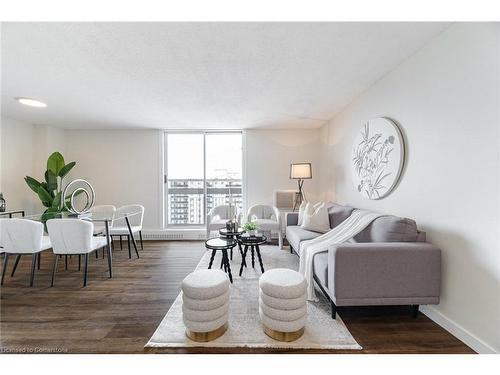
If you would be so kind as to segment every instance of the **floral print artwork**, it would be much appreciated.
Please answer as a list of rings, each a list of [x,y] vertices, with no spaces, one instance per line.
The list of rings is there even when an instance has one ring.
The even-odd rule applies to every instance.
[[[358,192],[370,199],[380,199],[390,191],[397,181],[401,168],[400,161],[401,157],[393,154],[402,152],[399,138],[394,131],[385,132],[371,128],[368,121],[363,127],[354,145],[352,158],[354,179]],[[394,163],[398,164],[395,169]]]

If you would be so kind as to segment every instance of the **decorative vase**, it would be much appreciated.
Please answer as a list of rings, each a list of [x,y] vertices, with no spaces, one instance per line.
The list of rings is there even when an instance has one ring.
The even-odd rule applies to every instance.
[[[6,210],[6,202],[4,198],[3,199],[3,195],[4,194],[0,193],[0,212],[5,212]]]

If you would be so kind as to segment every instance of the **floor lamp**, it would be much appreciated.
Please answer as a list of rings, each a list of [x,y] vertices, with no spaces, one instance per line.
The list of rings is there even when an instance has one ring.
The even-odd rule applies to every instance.
[[[301,202],[306,200],[305,195],[302,189],[302,184],[303,186],[304,179],[312,179],[312,168],[311,163],[292,163],[290,166],[290,179],[298,179],[298,191],[295,196],[295,201],[293,211],[300,206]]]

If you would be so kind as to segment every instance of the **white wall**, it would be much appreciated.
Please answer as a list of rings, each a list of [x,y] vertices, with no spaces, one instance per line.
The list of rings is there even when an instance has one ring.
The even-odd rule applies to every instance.
[[[66,157],[68,161],[76,161],[76,165],[72,172],[72,176],[86,179],[94,186],[96,193],[96,204],[112,204],[116,206],[137,203],[145,205],[144,229],[157,229],[161,227],[161,193],[160,189],[162,176],[160,170],[160,143],[161,133],[157,130],[67,130],[65,133]]]
[[[442,298],[440,305],[423,308],[426,313],[479,352],[500,351],[500,322],[499,169],[499,60],[498,27],[492,24],[455,24],[359,97],[322,129],[323,151],[321,185],[327,198],[378,211],[414,218],[421,229],[427,231],[428,240],[442,248]],[[407,167],[400,184],[392,194],[383,200],[369,201],[360,196],[351,182],[350,169],[352,142],[356,133],[367,119],[386,115],[400,123],[405,134],[408,147]]]
[[[0,191],[2,191],[7,202],[7,210],[13,210],[24,209],[27,214],[43,212],[44,209],[36,195],[25,183],[24,177],[28,175],[43,182],[47,159],[53,151],[58,151],[64,153],[64,130],[44,125],[33,125],[1,116],[0,125],[1,138],[0,157]]]
[[[34,213],[39,206],[35,195],[25,183],[24,178],[27,174],[33,176],[33,160],[34,156],[33,145],[33,125],[27,124],[12,119],[1,117],[1,142],[2,142],[0,155],[1,161],[1,190],[7,203],[7,210],[16,210],[23,209],[30,213]]]
[[[297,190],[297,181],[289,178],[290,162],[312,162],[313,179],[305,180],[303,188],[308,200],[315,201],[319,196],[319,181],[320,133],[318,129],[291,129],[289,130],[247,130],[245,134],[246,163],[247,205],[249,207],[254,204],[273,204],[273,191],[279,189],[292,189]]]

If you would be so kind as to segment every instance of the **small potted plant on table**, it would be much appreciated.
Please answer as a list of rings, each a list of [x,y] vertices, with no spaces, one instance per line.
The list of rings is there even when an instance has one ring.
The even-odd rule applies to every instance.
[[[248,222],[244,224],[243,229],[247,232],[248,232],[250,236],[255,236],[257,235],[257,231],[259,227],[257,223],[253,222]]]

